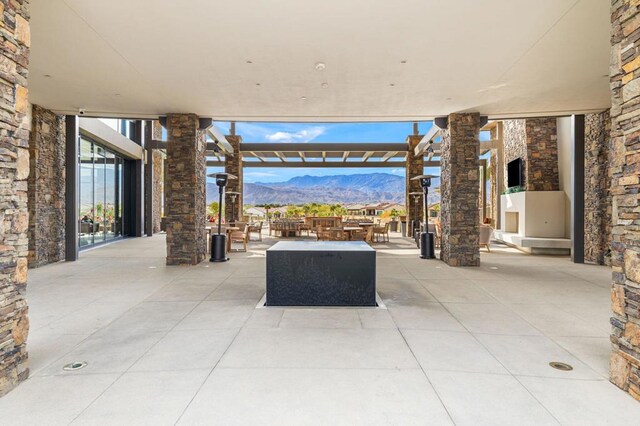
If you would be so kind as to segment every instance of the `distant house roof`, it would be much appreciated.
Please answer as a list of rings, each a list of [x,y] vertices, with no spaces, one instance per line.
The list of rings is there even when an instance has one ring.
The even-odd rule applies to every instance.
[[[264,216],[265,214],[265,212],[263,208],[257,207],[250,207],[245,210],[246,213],[255,215],[260,216]]]
[[[362,210],[365,206],[361,204],[351,204],[353,205],[348,205],[344,207],[348,210]]]

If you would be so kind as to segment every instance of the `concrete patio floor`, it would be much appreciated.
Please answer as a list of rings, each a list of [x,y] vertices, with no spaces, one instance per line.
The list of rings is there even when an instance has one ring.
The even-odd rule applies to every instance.
[[[233,253],[231,262],[220,264],[203,263],[193,267],[165,267],[165,236],[131,239],[82,253],[79,262],[54,264],[30,271],[28,294],[32,327],[28,343],[32,377],[0,401],[2,424],[118,424],[456,424],[461,425],[638,424],[640,404],[608,382],[610,269],[603,267],[571,264],[567,258],[529,256],[504,247],[493,247],[491,254],[483,250],[480,268],[451,268],[437,260],[419,260],[414,244],[397,236],[388,244],[378,244],[378,291],[388,309],[297,309],[255,308],[265,290],[265,249],[277,240],[266,237],[262,243],[252,241],[249,253]],[[74,372],[62,371],[63,365],[76,361],[88,361],[88,367]],[[575,368],[568,372],[553,370],[547,363],[562,360]]]

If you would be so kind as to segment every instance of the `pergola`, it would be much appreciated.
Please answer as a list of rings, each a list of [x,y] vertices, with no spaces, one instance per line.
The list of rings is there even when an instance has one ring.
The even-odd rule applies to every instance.
[[[267,142],[242,142],[242,138],[236,134],[234,121],[232,122],[230,135],[225,135],[218,129],[213,121],[203,120],[206,143],[206,167],[222,167],[228,172],[238,176],[238,180],[230,183],[230,190],[241,194],[238,202],[239,208],[234,212],[225,212],[226,219],[231,221],[233,215],[242,212],[243,169],[250,168],[406,168],[406,181],[405,202],[409,222],[417,209],[418,218],[422,216],[422,203],[414,207],[415,200],[409,194],[415,190],[411,178],[423,173],[425,167],[441,167],[442,142],[440,141],[443,131],[438,125],[446,127],[446,123],[436,123],[424,134],[418,134],[418,125],[414,123],[413,134],[407,136],[406,142],[319,142],[299,143]],[[501,152],[500,133],[497,138],[479,142],[479,156],[481,157],[492,150]],[[166,151],[168,141],[153,139],[146,146],[148,150],[159,150]],[[481,195],[480,214],[482,220],[487,216],[486,187],[481,185]],[[479,158],[481,180],[485,181],[487,174],[487,159]],[[481,130],[489,131],[495,127],[495,122],[487,122]],[[166,125],[165,118],[160,118],[159,123]],[[154,173],[148,166],[144,173]],[[502,159],[501,153],[495,158]],[[161,132],[156,132],[156,138]]]

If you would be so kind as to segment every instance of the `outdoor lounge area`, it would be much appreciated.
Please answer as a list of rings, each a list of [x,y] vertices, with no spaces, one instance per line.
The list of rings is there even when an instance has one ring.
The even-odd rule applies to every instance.
[[[0,0],[0,426],[49,425],[526,425],[640,425],[640,0],[350,0],[296,1]]]
[[[230,262],[177,268],[165,265],[165,236],[127,240],[87,252],[78,262],[48,265],[32,272],[28,296],[31,306],[31,378],[0,401],[3,424],[96,424],[108,419],[113,424],[252,424],[257,422],[275,424],[535,424],[635,424],[640,416],[640,405],[608,381],[609,336],[609,271],[607,267],[572,264],[566,257],[534,257],[500,245],[483,254],[481,268],[452,268],[437,260],[419,260],[413,240],[393,236],[389,244],[377,246],[377,291],[384,306],[377,308],[265,308],[258,305],[265,293],[265,250],[279,240],[264,234],[262,242],[252,240],[247,253],[232,253]],[[77,371],[63,371],[64,364],[85,360],[87,367]],[[555,361],[571,364],[573,371],[555,370],[548,365]]]

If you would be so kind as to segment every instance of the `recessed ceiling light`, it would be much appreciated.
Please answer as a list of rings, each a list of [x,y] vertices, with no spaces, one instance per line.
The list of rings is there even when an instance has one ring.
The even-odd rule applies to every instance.
[[[322,62],[319,62],[315,64],[315,69],[319,71],[321,71],[325,69],[326,68],[326,64]]]
[[[407,60],[401,60],[402,65],[403,64],[406,64],[407,62]]]
[[[396,85],[394,83],[390,83],[390,86],[393,87]]]
[[[329,84],[325,82],[321,84],[321,87],[324,88],[328,88],[329,86]]]
[[[247,64],[251,64],[254,63],[250,60],[247,60],[246,62]]]
[[[44,77],[46,78],[50,78],[53,77],[49,74],[44,74]]]
[[[307,99],[307,97],[306,96],[302,96],[301,99],[301,100],[306,101]]]
[[[451,99],[453,98],[449,97],[445,99],[448,101],[453,100]]]
[[[118,97],[122,95],[120,93],[116,93],[115,92],[114,96]]]
[[[262,85],[259,83],[254,84],[257,86],[258,86]]]

